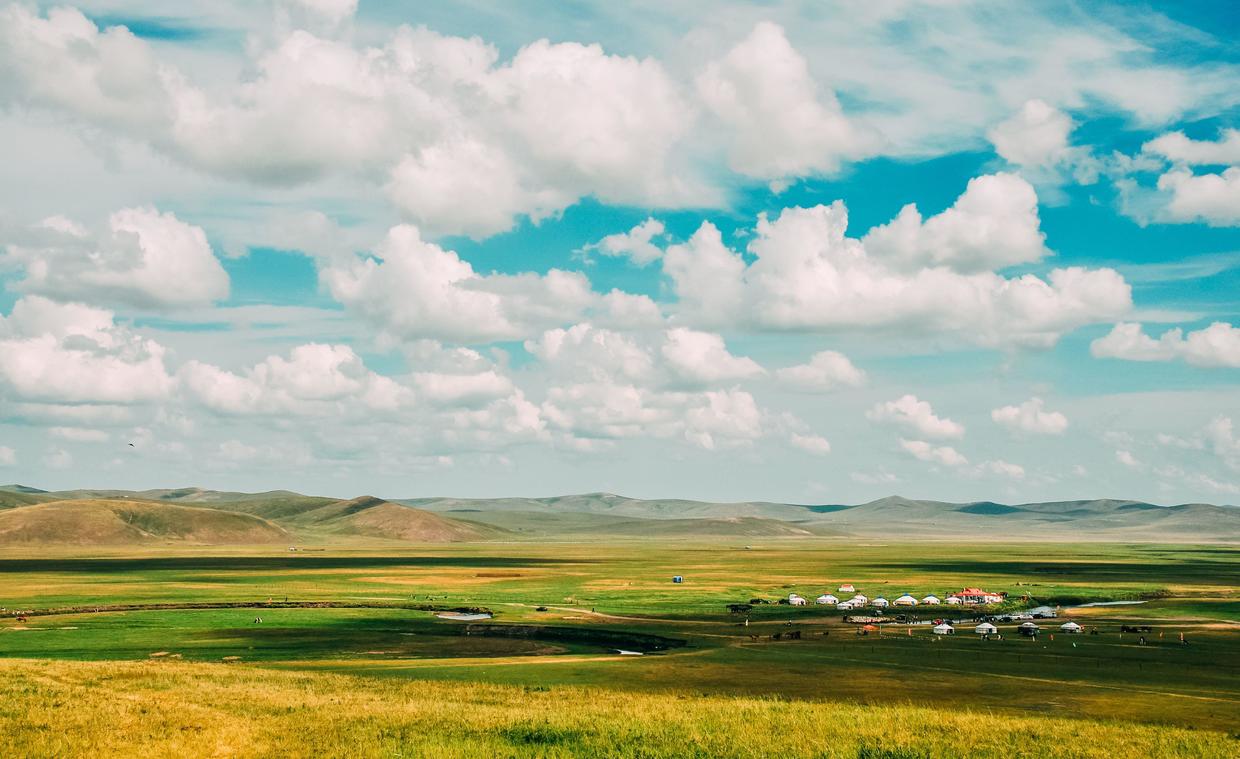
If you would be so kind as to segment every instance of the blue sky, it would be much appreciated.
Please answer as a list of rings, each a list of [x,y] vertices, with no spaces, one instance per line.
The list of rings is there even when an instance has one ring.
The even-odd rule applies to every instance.
[[[1014,501],[1109,496],[1168,502],[1240,500],[1240,162],[1240,22],[1226,3],[1129,4],[949,2],[707,3],[381,3],[311,0],[196,5],[84,0],[78,5],[0,4],[0,193],[0,479],[51,488],[197,486],[385,495],[535,495],[602,490],[638,495],[849,503],[886,495]]]

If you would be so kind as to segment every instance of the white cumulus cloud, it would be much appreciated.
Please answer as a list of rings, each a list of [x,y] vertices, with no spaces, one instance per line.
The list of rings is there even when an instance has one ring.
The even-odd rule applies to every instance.
[[[1062,434],[1070,424],[1064,413],[1045,410],[1043,399],[1035,397],[1018,405],[1006,406],[992,410],[991,417],[994,422],[1015,431],[1033,434],[1056,435]]]
[[[775,373],[778,380],[787,386],[803,392],[827,392],[843,387],[858,387],[865,383],[866,374],[859,369],[843,354],[835,351],[822,351],[812,355],[808,363],[778,369]]]
[[[20,290],[64,300],[73,300],[105,305],[117,304],[160,309],[206,305],[228,296],[229,278],[212,251],[203,230],[150,207],[121,209],[110,216],[106,229],[92,232],[63,217],[52,217],[25,234],[22,242],[10,244],[0,256],[0,266],[19,268],[25,276],[15,284]]]
[[[920,400],[916,396],[909,394],[895,400],[877,404],[867,412],[866,416],[870,420],[898,425],[917,432],[922,436],[935,439],[958,439],[965,435],[965,427],[955,421],[937,416],[930,403]]]
[[[968,459],[953,448],[948,446],[936,446],[928,442],[919,440],[910,440],[901,438],[899,443],[904,450],[919,460],[929,463],[939,464],[951,467],[961,467],[968,465]]]
[[[1192,366],[1240,368],[1240,329],[1225,322],[1216,322],[1205,328],[1186,333],[1180,328],[1169,329],[1156,339],[1144,333],[1140,324],[1122,322],[1115,325],[1111,332],[1091,342],[1091,352],[1095,357],[1120,359],[1132,361],[1168,361],[1180,359]]]

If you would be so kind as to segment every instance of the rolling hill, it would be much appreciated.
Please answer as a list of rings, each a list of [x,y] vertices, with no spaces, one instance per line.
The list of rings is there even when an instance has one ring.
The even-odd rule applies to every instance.
[[[292,529],[340,535],[360,536],[414,542],[461,542],[491,539],[502,535],[505,531],[494,526],[466,521],[369,496],[363,496],[353,499],[332,502],[313,509],[305,510],[283,521]]]
[[[0,512],[0,545],[33,544],[128,545],[174,542],[196,544],[256,544],[288,541],[289,535],[285,530],[261,518],[217,510],[132,500],[81,499],[59,501],[23,506]]]
[[[578,539],[634,538],[751,537],[790,538],[824,535],[872,538],[980,540],[999,539],[1160,542],[1240,542],[1240,507],[1195,503],[1165,506],[1135,500],[1103,499],[1009,504],[988,501],[957,503],[892,496],[861,504],[789,504],[759,501],[718,503],[677,499],[636,499],[605,492],[540,498],[465,499],[448,497],[389,500],[368,496],[345,500],[280,490],[257,493],[244,493],[185,488],[138,491],[90,490],[47,492],[24,486],[0,486],[0,514],[50,501],[115,500],[181,506],[258,517],[298,537],[328,540],[359,538],[414,542],[458,542],[523,537],[527,539],[559,537]]]

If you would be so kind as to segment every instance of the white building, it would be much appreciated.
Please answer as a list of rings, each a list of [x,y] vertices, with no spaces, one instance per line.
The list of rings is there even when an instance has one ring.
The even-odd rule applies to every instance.
[[[825,594],[820,596],[816,599],[816,603],[822,605],[835,605],[839,604],[839,600],[836,596],[829,594]]]
[[[950,605],[959,605],[963,603],[963,602],[958,596],[952,595],[947,597],[946,603]]]
[[[893,603],[897,606],[915,606],[918,604],[918,600],[914,597],[906,593],[897,598]]]
[[[851,584],[842,584],[837,590],[837,592],[846,593],[855,593],[856,591],[855,587]]]
[[[941,600],[937,597],[932,594],[925,597],[921,600],[921,604],[932,605],[937,605],[941,604]]]

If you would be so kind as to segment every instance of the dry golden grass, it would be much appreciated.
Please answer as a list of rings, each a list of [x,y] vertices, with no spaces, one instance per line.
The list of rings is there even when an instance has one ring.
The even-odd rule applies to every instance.
[[[565,687],[546,689],[365,678],[168,661],[104,663],[10,660],[0,662],[0,755],[7,756],[285,756],[562,756],[857,757],[863,746],[880,747],[893,757],[1096,757],[1137,756],[1234,757],[1240,742],[1222,733],[1096,721],[1004,716],[956,710],[627,693]]]

